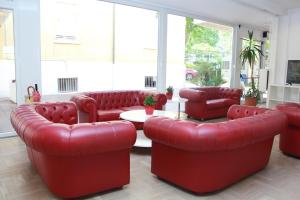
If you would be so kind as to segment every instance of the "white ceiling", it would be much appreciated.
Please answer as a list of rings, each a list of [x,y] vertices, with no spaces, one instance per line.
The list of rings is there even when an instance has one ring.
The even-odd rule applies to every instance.
[[[148,2],[148,3],[168,8],[177,11],[183,11],[187,13],[192,13],[198,15],[202,20],[209,19],[216,22],[232,24],[239,24],[257,27],[261,29],[269,29],[270,26],[274,17],[287,14],[288,10],[291,9],[300,8],[300,0],[133,0],[139,2]]]
[[[247,5],[254,8],[260,9],[263,11],[265,11],[275,15],[282,15],[287,14],[288,10],[293,9],[300,8],[300,0],[234,0],[235,2],[243,4],[247,6]]]

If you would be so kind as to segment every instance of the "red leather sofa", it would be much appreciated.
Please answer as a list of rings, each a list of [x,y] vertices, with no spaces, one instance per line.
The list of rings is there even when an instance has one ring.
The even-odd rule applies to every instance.
[[[242,89],[236,89],[221,87],[199,87],[197,88],[185,88],[180,90],[179,94],[181,98],[185,98],[189,100],[185,104],[185,111],[188,116],[191,117],[202,120],[207,119],[221,117],[225,116],[230,106],[236,104],[240,104],[240,100],[242,93]]]
[[[288,119],[288,123],[286,131],[280,135],[280,144],[279,146],[281,151],[286,154],[298,157],[300,157],[300,104],[292,103],[286,103],[284,104],[280,104],[276,106],[276,109],[286,114]]]
[[[153,117],[148,119],[144,125],[144,132],[146,136],[152,140],[152,150],[151,171],[160,178],[191,191],[198,193],[202,193],[213,192],[224,188],[264,168],[268,163],[273,143],[274,136],[280,133],[284,130],[286,122],[286,117],[282,112],[252,107],[234,105],[229,109],[228,114],[229,121],[216,123],[207,123],[203,124],[189,121],[175,120],[163,117]]]
[[[78,95],[71,98],[71,101],[75,102],[80,112],[79,121],[82,122],[111,121],[109,120],[119,120],[120,114],[125,111],[141,109],[144,109],[143,103],[146,96],[152,94],[154,95],[156,102],[155,109],[161,110],[166,103],[167,99],[165,94],[159,93],[140,91],[105,91],[101,92],[91,92]]]
[[[130,175],[130,150],[136,139],[136,131],[132,123],[124,121],[120,121],[77,124],[77,111],[74,102],[66,102],[64,103],[49,103],[33,105],[22,105],[18,107],[11,114],[11,122],[16,131],[26,145],[28,155],[30,160],[39,173],[51,192],[60,197],[65,198],[73,198],[120,187],[129,183]]]

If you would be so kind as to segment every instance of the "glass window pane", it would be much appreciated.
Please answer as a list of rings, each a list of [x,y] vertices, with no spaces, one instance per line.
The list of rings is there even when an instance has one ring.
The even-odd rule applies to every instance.
[[[168,31],[167,64],[167,85],[171,85],[178,89],[183,87],[206,86],[230,86],[231,65],[232,53],[232,40],[233,28],[231,27],[186,17],[172,15],[168,15]]]
[[[157,29],[158,25],[157,12],[133,7],[126,6],[95,0],[62,0],[58,1],[46,0],[41,0],[41,31],[42,81],[43,95],[73,92],[93,91],[119,89],[153,89],[156,87],[157,62]],[[66,88],[63,84],[67,84]]]
[[[14,37],[13,16],[13,12],[10,10],[0,9],[0,137],[11,135],[7,132],[14,132],[10,122],[10,114],[12,110],[16,107],[16,89],[15,70],[15,66],[14,43]]]

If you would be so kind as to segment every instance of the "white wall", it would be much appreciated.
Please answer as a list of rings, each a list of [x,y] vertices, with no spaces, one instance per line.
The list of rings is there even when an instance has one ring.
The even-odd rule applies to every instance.
[[[300,60],[300,23],[300,9],[296,9],[294,10],[290,10],[288,14],[279,18],[278,29],[277,49],[276,60],[274,79],[274,84],[285,84],[286,78],[286,72],[287,68],[288,60]]]

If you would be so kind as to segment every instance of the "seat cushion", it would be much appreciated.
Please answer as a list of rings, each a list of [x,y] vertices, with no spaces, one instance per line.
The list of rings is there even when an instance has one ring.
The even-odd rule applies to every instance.
[[[102,121],[119,120],[120,118],[120,114],[125,111],[124,110],[118,109],[113,109],[109,110],[98,110],[97,113],[97,121]]]
[[[144,108],[144,106],[133,106],[129,107],[121,107],[120,109],[125,111],[138,110],[143,110]]]
[[[215,109],[224,108],[222,107],[226,107],[230,106],[228,104],[228,99],[221,98],[223,99],[219,99],[207,100],[206,105],[207,103],[207,109],[211,110]]]

